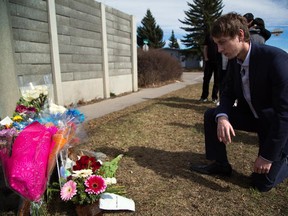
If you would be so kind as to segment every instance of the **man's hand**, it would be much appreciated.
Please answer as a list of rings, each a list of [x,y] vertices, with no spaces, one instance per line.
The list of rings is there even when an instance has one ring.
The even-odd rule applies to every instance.
[[[252,170],[256,173],[261,174],[265,174],[269,173],[270,169],[272,165],[272,161],[271,163],[270,161],[266,160],[260,156],[258,156],[254,164],[254,170]]]
[[[235,134],[234,130],[232,126],[228,120],[227,117],[223,116],[219,117],[218,116],[217,133],[217,134],[219,141],[224,143],[225,144],[231,143],[231,133],[234,137],[235,135]]]

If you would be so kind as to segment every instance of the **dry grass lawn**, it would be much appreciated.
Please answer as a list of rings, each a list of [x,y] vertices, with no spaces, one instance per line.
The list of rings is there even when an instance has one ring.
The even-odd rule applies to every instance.
[[[118,172],[117,181],[126,187],[127,197],[133,199],[136,204],[136,212],[123,211],[117,212],[104,212],[105,216],[133,215],[138,216],[169,216],[232,215],[258,216],[288,215],[287,201],[288,197],[288,182],[285,182],[269,192],[262,194],[249,188],[249,177],[257,152],[257,138],[255,134],[237,131],[233,143],[228,146],[229,158],[234,170],[232,177],[228,178],[201,175],[188,170],[191,163],[205,162],[203,124],[203,114],[206,109],[215,105],[211,102],[205,103],[197,102],[201,92],[201,84],[196,84],[176,91],[159,98],[147,101],[91,121],[86,124],[86,128],[90,142],[81,148],[105,153],[110,157],[114,157],[120,154],[124,154]],[[49,207],[50,215],[75,215],[73,206],[61,204],[60,206],[52,203]]]
[[[136,204],[136,212],[104,212],[104,216],[121,215],[185,216],[210,215],[263,215],[288,215],[287,201],[288,197],[287,181],[268,193],[260,193],[249,188],[249,177],[257,152],[257,136],[254,134],[238,131],[232,143],[228,146],[229,158],[234,170],[232,178],[224,178],[212,176],[207,176],[191,172],[189,168],[191,163],[205,162],[203,124],[203,114],[206,109],[215,105],[211,103],[199,103],[198,99],[201,93],[201,84],[189,86],[156,99],[145,102],[91,121],[86,125],[91,143],[84,148],[102,152],[113,158],[119,154],[124,154],[117,176],[118,182],[126,186],[127,192],[126,196],[133,199]]]

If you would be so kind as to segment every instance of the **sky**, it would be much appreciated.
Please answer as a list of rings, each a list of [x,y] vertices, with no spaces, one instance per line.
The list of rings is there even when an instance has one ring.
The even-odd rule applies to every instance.
[[[188,11],[190,9],[187,3],[188,2],[192,3],[192,0],[119,0],[96,0],[97,2],[101,2],[107,6],[112,7],[135,17],[137,26],[141,26],[141,21],[145,15],[148,8],[151,12],[156,21],[163,31],[164,35],[164,40],[168,41],[173,30],[176,38],[177,38],[180,44],[181,48],[185,48],[185,46],[181,45],[180,41],[187,33],[179,27],[186,27],[178,20],[182,20],[186,17],[184,11]],[[222,15],[229,12],[236,12],[242,14],[244,14],[248,12],[253,13],[255,18],[258,17],[262,18],[265,22],[266,28],[271,31],[278,29],[283,30],[283,33],[278,36],[272,35],[270,39],[266,43],[266,44],[278,47],[288,52],[288,0],[222,0],[224,6]]]

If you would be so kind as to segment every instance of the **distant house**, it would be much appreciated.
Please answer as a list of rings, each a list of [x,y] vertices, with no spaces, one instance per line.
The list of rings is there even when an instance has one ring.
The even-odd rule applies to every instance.
[[[168,53],[172,56],[176,58],[181,64],[181,65],[183,68],[192,69],[197,69],[202,67],[202,60],[198,57],[193,54],[190,50],[186,49],[165,48],[164,48],[162,50]]]

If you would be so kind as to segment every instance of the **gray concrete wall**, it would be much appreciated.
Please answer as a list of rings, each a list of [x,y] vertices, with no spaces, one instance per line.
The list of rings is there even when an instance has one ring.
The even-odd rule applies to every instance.
[[[107,38],[109,58],[109,69],[110,75],[128,74],[132,74],[132,33],[131,35],[132,28],[131,17],[128,15],[118,10],[114,9],[110,7],[106,7],[107,29]]]
[[[59,49],[61,68],[61,73],[62,81],[69,81],[86,79],[99,78],[103,78],[103,71],[102,62],[103,62],[101,34],[101,18],[100,3],[93,1],[70,1],[56,0],[56,7],[57,27],[59,42]]]
[[[13,54],[14,52],[12,44],[13,44],[13,37],[9,27],[9,19],[8,6],[6,1],[0,1],[0,51],[1,55],[0,62],[0,117],[4,117],[14,111],[16,101],[18,100],[19,94],[18,89],[18,85],[16,79],[14,58]]]
[[[10,16],[10,26],[13,37],[13,45],[15,50],[14,55],[14,60],[16,67],[16,73],[17,77],[22,76],[25,83],[29,81],[33,82],[42,78],[43,74],[51,74],[51,66],[50,45],[49,30],[47,8],[47,3],[44,1],[28,0],[24,1],[10,0],[8,5],[9,9],[8,12]]]
[[[136,42],[134,17],[130,15],[92,0],[48,0],[44,1],[34,0],[2,0],[1,5],[1,23],[0,33],[1,37],[0,46],[3,51],[10,53],[5,60],[9,66],[2,67],[3,57],[0,61],[1,87],[5,82],[2,76],[14,80],[7,90],[12,98],[19,98],[19,85],[15,80],[21,79],[25,82],[37,82],[42,85],[43,76],[47,74],[53,77],[53,97],[56,103],[66,105],[80,101],[88,101],[97,98],[108,98],[110,93],[119,94],[129,91],[138,91],[137,79]],[[15,106],[15,99],[10,105],[6,102],[1,89],[0,104],[0,116],[11,115]]]

